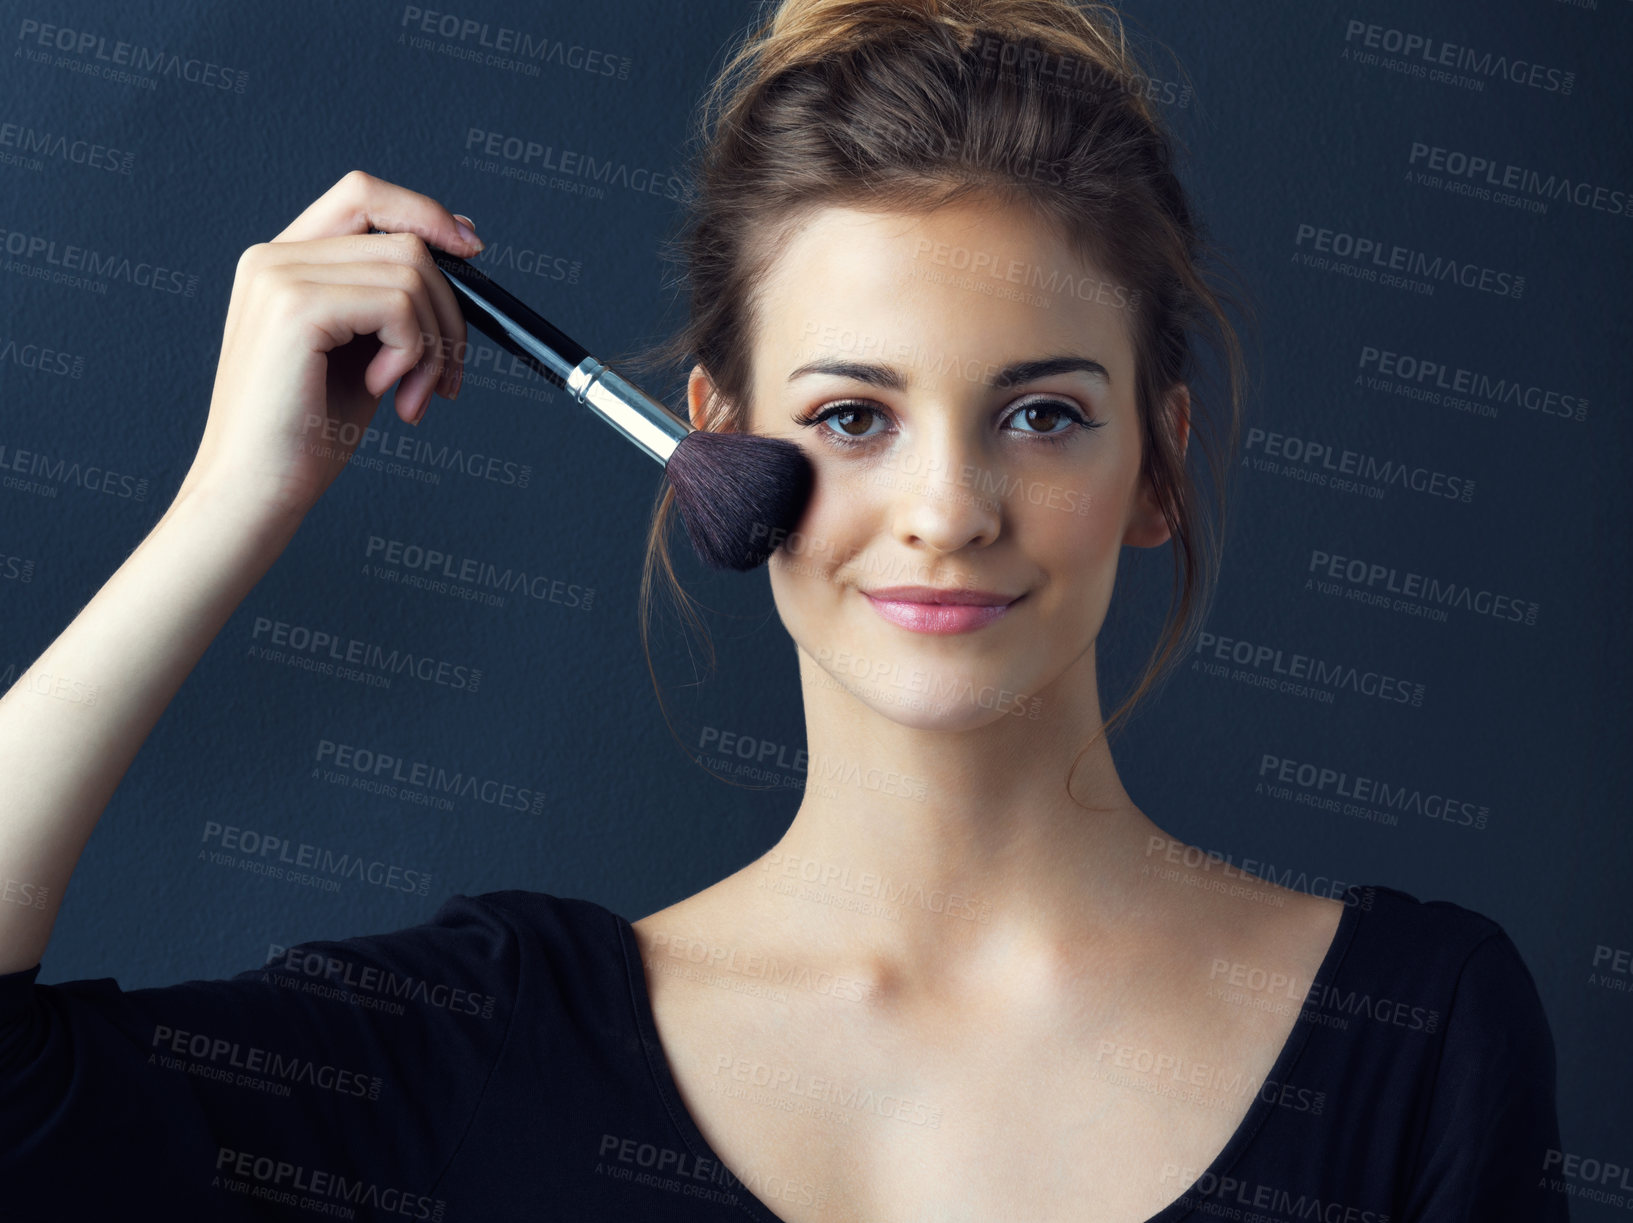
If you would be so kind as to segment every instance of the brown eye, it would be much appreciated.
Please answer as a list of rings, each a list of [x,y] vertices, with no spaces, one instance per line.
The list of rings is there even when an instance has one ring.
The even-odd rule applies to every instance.
[[[1057,400],[1040,400],[1020,407],[1007,418],[1006,423],[1012,425],[1018,421],[1025,426],[1014,431],[1052,439],[1059,438],[1068,433],[1077,425],[1093,425],[1099,422],[1089,422],[1073,405]]]
[[[839,423],[840,429],[848,435],[860,437],[865,436],[869,425],[871,410],[864,408],[846,408],[836,412],[832,418]],[[851,424],[859,424],[860,429],[852,429]]]
[[[793,417],[796,423],[809,427],[819,425],[831,444],[845,446],[860,445],[882,435],[883,431],[869,432],[875,418],[883,419],[878,409],[869,405],[855,402],[848,402],[828,406],[822,409]]]

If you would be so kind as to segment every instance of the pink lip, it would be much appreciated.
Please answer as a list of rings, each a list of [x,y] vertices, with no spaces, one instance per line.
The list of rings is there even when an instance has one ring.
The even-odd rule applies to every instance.
[[[1025,595],[1012,597],[992,592],[958,589],[940,590],[929,587],[896,587],[862,592],[883,618],[912,631],[933,634],[951,634],[970,631],[999,619]]]

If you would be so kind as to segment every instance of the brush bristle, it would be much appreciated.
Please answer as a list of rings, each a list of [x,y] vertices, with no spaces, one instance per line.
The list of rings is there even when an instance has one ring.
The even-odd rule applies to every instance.
[[[687,533],[698,556],[712,568],[748,571],[764,563],[792,532],[808,503],[814,475],[808,458],[798,446],[785,440],[753,434],[694,430],[682,438],[666,463],[666,474],[674,488]]]

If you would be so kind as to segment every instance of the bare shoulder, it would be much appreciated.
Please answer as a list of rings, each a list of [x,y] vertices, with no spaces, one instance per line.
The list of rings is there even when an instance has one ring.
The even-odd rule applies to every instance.
[[[1166,916],[1165,924],[1207,959],[1209,978],[1261,980],[1267,978],[1312,980],[1336,937],[1346,906],[1343,901],[1284,887],[1221,860],[1220,856],[1171,840],[1141,864],[1139,893],[1144,904]]]
[[[728,876],[707,888],[631,923],[643,963],[650,998],[661,1029],[666,1018],[705,1017],[718,1022],[722,1008],[732,1011],[732,996],[764,994],[775,977],[775,964],[763,941],[763,927],[744,906],[736,876]]]
[[[729,877],[631,923],[643,956],[650,958],[651,953],[668,950],[671,944],[688,939],[714,940],[726,936],[741,923],[734,919],[730,898],[732,877]]]
[[[719,929],[718,901],[710,887],[631,923],[642,961],[649,1005],[665,1049],[686,1093],[681,1065],[696,1034],[730,1017],[723,1012],[724,992],[706,986],[720,980],[721,965],[735,960],[735,949]]]

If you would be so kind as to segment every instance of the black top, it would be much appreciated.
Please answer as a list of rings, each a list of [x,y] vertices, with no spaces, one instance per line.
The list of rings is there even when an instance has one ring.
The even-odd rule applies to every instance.
[[[733,1221],[779,1222],[778,1203],[824,1201],[825,1187],[721,1165],[683,1106],[656,1034],[637,943],[628,921],[590,901],[510,890],[448,899],[428,923],[390,933],[269,949],[268,964],[227,979],[123,991],[112,978],[36,985],[39,966],[0,977],[0,1212],[6,1219],[355,1219]],[[1488,1223],[1568,1219],[1558,1170],[1553,1041],[1533,980],[1503,928],[1466,908],[1381,887],[1355,887],[1298,1022],[1237,1131],[1207,1170],[1175,1176],[1176,1199],[1147,1223],[1245,1218],[1332,1223]],[[1188,1072],[1165,1093],[1221,1088]],[[1117,1055],[1107,1069],[1140,1072],[1139,1055]],[[1260,988],[1222,972],[1223,988]]]

